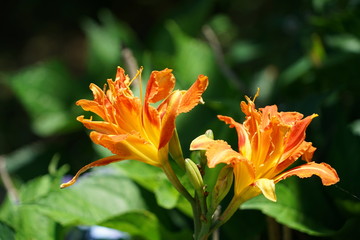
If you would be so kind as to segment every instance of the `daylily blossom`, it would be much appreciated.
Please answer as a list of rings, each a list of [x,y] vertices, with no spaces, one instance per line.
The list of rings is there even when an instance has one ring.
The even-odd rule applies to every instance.
[[[90,84],[90,88],[94,96],[94,100],[88,100],[82,99],[75,103],[80,106],[86,111],[90,111],[98,115],[102,120],[96,121],[91,118],[86,120],[83,115],[76,118],[87,128],[93,130],[90,134],[90,137],[94,143],[101,145],[110,150],[114,155],[93,162],[81,168],[71,181],[61,185],[61,188],[67,187],[73,184],[81,173],[92,167],[101,166],[127,159],[137,160],[158,167],[162,167],[167,164],[168,158],[168,144],[173,135],[175,127],[175,120],[178,115],[189,111],[202,101],[201,95],[206,90],[208,83],[208,79],[205,75],[200,75],[193,85],[187,91],[181,90],[172,91],[175,85],[175,79],[171,69],[165,69],[161,71],[153,71],[148,81],[145,96],[135,97],[129,86],[135,78],[131,80],[122,68],[118,67],[115,81],[108,79],[107,83],[108,87],[103,90],[94,84]],[[157,107],[151,105],[161,101]],[[142,74],[140,69],[137,75]]]
[[[321,178],[323,185],[331,185],[338,182],[339,178],[336,172],[332,167],[325,163],[316,163],[312,161],[313,154],[316,149],[311,142],[305,141],[305,131],[313,118],[317,117],[317,113],[304,118],[303,115],[297,112],[279,112],[276,105],[268,106],[256,110],[254,101],[258,95],[259,90],[252,101],[249,97],[246,97],[247,102],[241,102],[240,106],[245,115],[245,120],[243,124],[237,122],[230,117],[218,115],[218,118],[223,121],[231,127],[236,129],[238,137],[238,151],[233,150],[229,144],[222,140],[214,140],[204,135],[198,136],[191,144],[190,150],[206,150],[206,154],[208,167],[213,168],[218,164],[223,163],[233,167],[233,171],[235,179],[234,186],[234,197],[232,203],[228,206],[237,209],[241,203],[262,193],[267,198],[276,202],[275,185],[276,183],[290,176],[296,175],[302,178],[316,175]],[[300,156],[307,163],[287,170]],[[227,211],[233,212],[233,209]],[[232,204],[237,206],[229,206]]]

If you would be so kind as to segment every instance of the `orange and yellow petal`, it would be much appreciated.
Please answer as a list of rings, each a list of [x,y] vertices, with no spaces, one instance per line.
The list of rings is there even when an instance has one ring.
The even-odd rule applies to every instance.
[[[76,101],[76,105],[80,106],[86,111],[90,111],[98,115],[99,117],[104,118],[106,117],[106,113],[104,108],[103,105],[99,104],[99,102],[90,100],[83,99]]]
[[[251,156],[252,151],[250,142],[248,134],[242,124],[236,122],[233,118],[226,116],[218,115],[218,118],[228,124],[230,128],[235,128],[237,132],[238,140],[238,146],[239,152],[241,152],[243,156],[244,156],[249,159]]]
[[[191,142],[190,146],[190,150],[194,151],[195,150],[206,150],[210,145],[212,142],[216,141],[211,138],[210,138],[204,134],[199,136]]]
[[[206,89],[208,85],[208,77],[207,77],[203,75],[199,75],[198,78],[194,84],[186,91],[185,92],[183,96],[182,95],[181,105],[179,108],[178,113],[183,113],[188,112],[192,109],[200,102],[202,102],[202,95]]]
[[[288,136],[287,137],[286,142],[285,153],[296,147],[304,141],[306,133],[305,134],[306,129],[311,122],[313,118],[317,117],[318,116],[317,114],[313,114],[301,120],[296,122],[294,126],[293,125]]]
[[[65,188],[70,186],[74,184],[77,180],[80,175],[81,174],[91,168],[101,166],[107,165],[111,163],[120,161],[124,159],[116,155],[112,156],[100,159],[82,167],[71,180],[67,182],[60,185],[60,188]]]
[[[77,120],[83,124],[86,128],[96,131],[103,134],[124,134],[124,132],[116,125],[108,122],[102,121],[94,121],[90,119],[85,119],[83,115],[77,117]]]
[[[145,102],[150,103],[154,103],[166,98],[168,96],[169,96],[173,89],[175,85],[175,78],[173,74],[172,75],[172,70],[167,68],[161,71],[153,71],[150,76],[147,86],[145,98]]]
[[[208,147],[206,153],[207,158],[208,162],[208,167],[213,168],[219,163],[234,164],[241,161],[247,161],[246,158],[239,153],[233,150],[230,145],[226,142],[222,140],[214,140]]]
[[[123,68],[119,67],[117,67],[117,71],[116,75],[115,80],[116,87],[117,89],[128,88],[128,87],[130,80],[128,76],[126,75],[125,74],[125,70]]]
[[[259,178],[261,179],[257,179],[254,184],[258,187],[264,196],[268,199],[274,202],[277,200],[275,190],[275,185],[274,180],[265,178]]]
[[[278,165],[276,168],[276,172],[280,172],[284,170],[290,166],[292,164],[299,158],[302,156],[306,156],[308,163],[311,159],[309,158],[312,157],[314,152],[317,148],[312,147],[312,143],[310,142],[303,141],[299,146],[293,149],[292,150],[292,151],[287,153],[283,155],[279,161]]]
[[[250,163],[252,162],[245,160],[247,159],[237,159],[239,160],[233,163],[235,164],[232,164],[233,168],[234,176],[234,195],[242,198],[246,198],[249,196],[243,196],[244,192],[252,196],[256,193],[253,192],[259,192],[258,189],[254,188],[255,174],[255,167]],[[252,190],[245,190],[249,188]]]
[[[134,134],[114,135],[110,135],[102,134],[94,131],[90,133],[90,137],[95,144],[99,144],[108,149],[113,153],[125,159],[129,159],[136,160],[155,166],[159,167],[162,163],[162,159],[159,159],[159,152],[156,146],[138,136]]]
[[[165,146],[170,140],[173,134],[175,127],[175,120],[178,114],[178,110],[181,102],[182,93],[179,91],[174,91],[169,97],[166,101],[167,103],[165,111],[162,116],[161,119],[160,141],[158,147],[159,149]]]
[[[297,167],[296,167],[283,173],[279,175],[274,178],[275,183],[280,181],[288,177],[296,175],[297,176],[301,178],[307,178],[313,176],[311,175],[316,175],[320,177],[323,185],[327,186],[335,184],[340,180],[337,173],[335,169],[334,169],[329,165],[325,163],[321,163],[310,162]]]

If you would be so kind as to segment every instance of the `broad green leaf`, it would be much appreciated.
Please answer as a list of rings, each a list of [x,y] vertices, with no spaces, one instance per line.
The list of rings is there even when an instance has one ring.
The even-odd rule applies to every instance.
[[[103,226],[115,229],[128,233],[132,236],[136,236],[146,240],[161,240],[158,218],[150,212],[144,210],[142,211],[131,211],[105,221],[105,222],[98,224]]]
[[[74,82],[71,78],[69,72],[61,62],[54,61],[47,62],[32,66],[16,73],[9,78],[9,84],[29,114],[32,120],[32,126],[35,132],[42,136],[46,136],[72,129],[75,125],[73,119],[73,117],[68,109],[73,100],[72,100],[75,95],[74,90]]]
[[[174,73],[177,78],[177,84],[181,87],[187,87],[191,85],[196,79],[199,74],[203,74],[209,76],[209,77],[214,74],[214,67],[215,61],[213,53],[211,49],[208,45],[201,41],[191,37],[185,34],[175,22],[169,21],[167,24],[167,28],[174,42],[175,46],[174,67],[176,70]]]
[[[346,52],[356,53],[360,53],[360,39],[357,37],[347,34],[343,34],[339,35],[335,35],[326,37],[326,42],[332,47],[340,49]]]
[[[121,171],[121,173],[133,180],[146,189],[154,193],[158,204],[163,207],[168,209],[176,207],[179,199],[179,194],[169,181],[166,176],[161,169],[144,163],[132,160],[128,160],[113,165],[111,166],[116,166],[117,169]],[[95,145],[95,149],[103,156],[108,156],[112,154],[107,150],[102,147]]]
[[[18,206],[13,206],[14,221],[11,226],[15,229],[15,235],[17,240],[38,239],[54,239],[56,231],[56,223],[51,219],[39,211],[35,208],[29,205],[22,205]]]
[[[167,209],[171,209],[175,207],[177,204],[179,198],[179,194],[175,188],[173,186],[167,179],[163,179],[155,190],[155,194],[157,201],[158,204],[163,207]]]
[[[6,160],[6,164],[7,170],[10,174],[29,164],[36,161],[39,155],[43,153],[45,151],[44,146],[42,143],[34,143],[36,144],[32,144],[23,146],[15,151],[8,154],[4,157]]]
[[[112,217],[117,216],[123,213],[130,211],[144,208],[144,203],[138,190],[136,185],[129,179],[115,173],[109,168],[104,168],[100,171],[96,171],[83,175],[76,184],[65,189],[57,190],[38,200],[35,205],[38,209],[63,225],[85,224],[90,225],[96,224]]]
[[[132,45],[135,41],[133,34],[129,28],[122,24],[107,10],[102,10],[99,14],[100,24],[90,19],[84,20],[83,26],[88,42],[88,63],[87,61],[88,72],[91,77],[100,78],[95,81],[104,81],[103,77],[108,78],[108,74],[115,73],[116,67],[121,64],[122,41]],[[102,82],[98,82],[99,84],[103,84]]]
[[[5,224],[1,222],[0,223],[0,240],[14,240],[15,238],[13,230],[11,228]]]
[[[279,81],[285,86],[289,85],[297,80],[306,73],[311,70],[312,66],[312,64],[309,58],[305,56],[304,56],[291,65],[280,75],[280,79]]]
[[[306,181],[307,185],[300,186],[295,178],[293,179],[287,179],[285,183],[280,183],[276,184],[276,191],[278,202],[271,202],[261,195],[246,202],[239,208],[244,209],[256,209],[260,210],[265,214],[275,218],[278,222],[297,230],[311,235],[322,236],[326,236],[334,234],[339,228],[338,222],[339,218],[333,206],[328,201],[319,187],[324,187],[316,184],[312,184],[308,179],[299,179],[303,182]]]
[[[32,204],[33,202],[49,193],[52,183],[50,176],[47,175],[30,181],[28,185],[23,185],[20,190],[19,198],[18,202],[13,202],[8,199],[2,204],[0,211],[0,219],[5,222],[14,229],[16,239],[22,240],[31,239],[53,239],[55,235],[56,225],[54,221],[37,209],[37,207]]]
[[[251,42],[247,41],[237,41],[232,45],[230,51],[229,49],[228,55],[231,61],[237,63],[242,63],[250,61],[255,59],[261,56],[262,52],[260,46]]]
[[[141,162],[131,160],[129,161],[125,161],[115,165],[120,168],[123,173],[128,177],[135,181],[143,187],[154,193],[156,197],[157,203],[161,206],[168,209],[175,207],[179,198],[179,194],[176,190],[171,184],[164,174],[161,169]]]

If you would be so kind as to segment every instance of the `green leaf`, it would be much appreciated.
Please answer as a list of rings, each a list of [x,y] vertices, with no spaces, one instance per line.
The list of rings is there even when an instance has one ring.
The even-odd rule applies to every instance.
[[[130,180],[116,173],[109,168],[104,168],[100,171],[96,171],[83,175],[76,184],[65,189],[57,190],[38,200],[35,205],[43,212],[55,220],[63,225],[69,225],[80,224],[93,225],[120,214],[130,211],[144,208],[144,203],[136,185]]]
[[[306,73],[311,70],[312,66],[312,64],[310,60],[307,56],[303,56],[305,57],[300,58],[294,63],[285,70],[280,76],[280,83],[286,86],[291,84],[297,80]]]
[[[161,206],[165,208],[170,209],[175,207],[179,198],[179,194],[176,190],[170,183],[161,169],[138,161],[131,160],[122,162],[116,165],[126,176],[132,179],[146,189],[154,193],[156,197],[157,203]]]
[[[1,222],[0,223],[0,240],[13,240],[15,239],[13,230],[8,226],[5,224]]]
[[[260,210],[265,214],[275,218],[278,222],[297,230],[311,235],[324,236],[333,235],[339,228],[338,221],[339,217],[334,208],[328,201],[319,188],[324,187],[317,184],[311,184],[310,179],[300,179],[301,182],[306,182],[306,185],[300,186],[296,178],[293,179],[289,179],[284,183],[280,183],[276,184],[276,191],[278,202],[271,202],[261,195],[246,202],[241,206],[241,209],[256,209]]]
[[[132,160],[130,160],[111,165],[116,167],[121,173],[130,178],[146,189],[154,193],[158,204],[162,207],[169,209],[176,207],[178,203],[179,198],[179,194],[169,181],[166,176],[161,169],[144,163]],[[94,145],[97,152],[103,157],[111,155],[109,151],[98,145]]]
[[[34,143],[32,144],[23,146],[15,151],[10,153],[5,156],[6,162],[7,172],[12,173],[29,164],[36,161],[39,157],[39,155],[43,153],[45,150],[44,144],[40,143]]]
[[[73,99],[75,95],[74,89],[76,89],[68,71],[60,62],[54,61],[50,61],[44,63],[32,66],[16,73],[9,78],[9,84],[29,114],[32,120],[32,126],[36,134],[43,136],[48,136],[57,133],[62,133],[66,130],[70,130],[75,126],[72,115],[70,113],[69,106],[73,104]]]
[[[150,240],[159,240],[161,239],[160,235],[159,224],[158,220],[155,215],[150,212],[143,210],[145,211],[132,211],[110,219],[98,225],[100,225],[119,230],[128,233],[133,236],[139,236],[143,239]]]
[[[356,53],[360,53],[360,42],[359,38],[356,37],[348,34],[342,34],[340,35],[335,35],[326,37],[326,42],[332,47],[340,49],[346,52]]]
[[[108,75],[116,70],[116,66],[120,65],[122,41],[129,42],[134,39],[132,37],[132,32],[123,25],[121,25],[111,13],[109,10],[102,10],[99,14],[100,24],[90,19],[84,20],[83,26],[88,42],[88,55],[87,60],[88,72],[92,77],[99,78],[99,81],[103,81],[102,77],[108,77]]]
[[[177,83],[181,88],[186,87],[191,85],[196,79],[199,74],[203,74],[209,76],[214,74],[215,64],[215,59],[213,53],[211,49],[208,45],[201,41],[191,37],[185,34],[175,22],[169,21],[167,24],[167,28],[174,42],[176,51],[174,58],[174,67],[176,70],[174,73],[177,78]]]
[[[0,220],[4,221],[15,230],[17,239],[53,239],[56,233],[56,221],[64,226],[85,225],[96,225],[109,219],[131,211],[144,209],[144,203],[136,185],[130,179],[121,176],[110,168],[105,167],[100,171],[95,171],[81,176],[77,183],[73,186],[66,189],[59,189],[60,182],[60,178],[56,172],[55,176],[47,175],[34,179],[25,184],[20,188],[19,195],[20,196],[19,203],[13,203],[8,199],[2,206],[0,210]],[[64,171],[60,169],[59,172]]]
[[[179,198],[179,194],[177,191],[167,179],[163,179],[155,190],[155,194],[157,202],[159,205],[167,209],[171,209],[175,207],[177,204]]]

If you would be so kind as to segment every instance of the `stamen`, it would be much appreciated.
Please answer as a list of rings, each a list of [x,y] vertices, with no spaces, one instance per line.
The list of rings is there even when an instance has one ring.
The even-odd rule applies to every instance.
[[[253,102],[255,102],[256,98],[259,96],[260,92],[260,88],[258,88],[256,93],[254,97],[253,98]]]
[[[143,70],[143,69],[142,65],[138,71],[137,69],[137,72],[135,76],[130,80],[128,87],[129,87],[134,80],[140,75],[141,78],[141,74]]]

